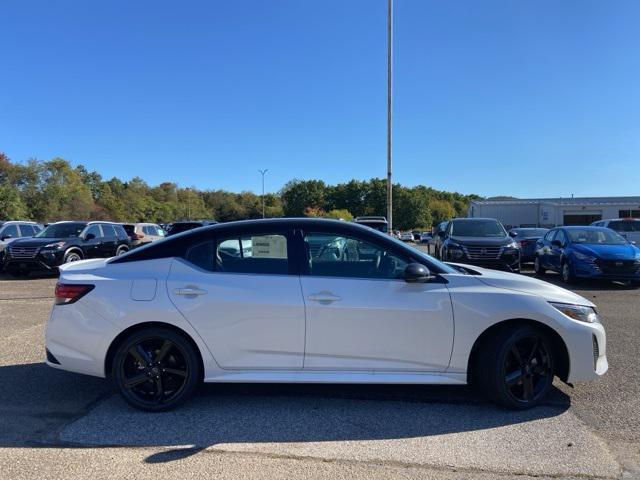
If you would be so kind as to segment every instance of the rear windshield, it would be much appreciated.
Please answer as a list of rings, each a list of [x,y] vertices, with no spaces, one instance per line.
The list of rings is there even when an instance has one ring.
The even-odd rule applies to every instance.
[[[613,221],[609,223],[608,227],[618,232],[640,232],[640,221]]]
[[[609,245],[622,245],[627,243],[627,240],[612,230],[605,228],[600,228],[596,229],[568,229],[567,232],[572,243]]]
[[[505,237],[507,234],[503,226],[498,222],[494,220],[466,220],[462,221],[452,221],[451,236],[472,237]]]
[[[63,238],[78,237],[87,224],[78,222],[71,222],[69,223],[51,224],[43,230],[37,233],[34,237],[43,238]]]

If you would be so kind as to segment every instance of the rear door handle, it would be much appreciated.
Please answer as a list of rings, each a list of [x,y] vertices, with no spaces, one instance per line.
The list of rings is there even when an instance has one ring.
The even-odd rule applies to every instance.
[[[208,293],[206,290],[200,289],[196,287],[184,287],[186,288],[181,288],[174,290],[175,295],[188,296],[195,296],[204,295]]]
[[[323,303],[329,303],[341,300],[341,297],[335,295],[330,292],[323,291],[318,293],[309,295],[307,298],[311,301],[315,301]]]

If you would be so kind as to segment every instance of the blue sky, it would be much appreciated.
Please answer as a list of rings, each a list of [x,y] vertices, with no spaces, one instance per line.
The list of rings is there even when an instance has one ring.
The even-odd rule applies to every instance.
[[[259,191],[259,168],[267,168],[267,190],[276,191],[290,178],[318,178],[330,183],[386,176],[386,0],[110,1],[106,2],[5,0],[0,9],[0,149],[15,161],[59,156],[123,180],[138,175],[153,184],[168,180],[187,186]],[[486,195],[542,196],[639,195],[640,185],[640,1],[395,0],[395,180],[406,185],[425,184],[434,188]]]

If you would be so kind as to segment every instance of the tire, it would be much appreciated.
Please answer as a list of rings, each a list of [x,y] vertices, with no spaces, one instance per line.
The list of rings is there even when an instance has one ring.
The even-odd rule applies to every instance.
[[[538,255],[536,255],[534,259],[534,270],[535,274],[541,276],[545,275],[546,271],[542,265]]]
[[[69,263],[81,260],[83,259],[82,255],[77,251],[75,250],[71,250],[67,252],[66,252],[64,256],[63,263]]]
[[[501,329],[481,345],[477,358],[478,362],[473,376],[477,385],[489,399],[502,406],[516,410],[524,410],[538,405],[547,395],[552,385],[554,368],[554,361],[550,342],[541,330],[527,325],[516,325]]]
[[[566,261],[562,263],[561,270],[561,276],[563,281],[567,284],[571,284],[575,283],[576,278],[572,271],[571,266],[568,261],[567,263]]]
[[[128,252],[129,250],[128,248],[124,246],[119,246],[116,252],[116,256],[118,256],[123,255],[123,254]]]
[[[126,402],[137,409],[153,412],[173,409],[190,398],[200,382],[202,374],[199,357],[191,342],[181,334],[167,328],[157,327],[149,327],[134,333],[127,337],[118,347],[114,356],[112,366],[112,380],[116,388]]]

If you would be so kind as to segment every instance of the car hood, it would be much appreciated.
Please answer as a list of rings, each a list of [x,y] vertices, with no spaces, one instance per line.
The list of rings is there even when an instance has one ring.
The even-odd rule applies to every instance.
[[[453,236],[448,237],[449,240],[461,245],[486,246],[504,246],[513,243],[514,239],[510,237],[467,237]]]
[[[474,277],[485,284],[493,287],[506,289],[530,294],[539,296],[548,301],[561,303],[581,305],[595,307],[593,303],[583,297],[568,290],[538,279],[519,274],[508,273],[495,270],[481,268],[474,266],[460,265],[481,273]]]
[[[65,238],[44,238],[29,237],[25,238],[19,238],[15,240],[11,243],[12,248],[19,247],[32,247],[36,246],[37,247],[61,241],[68,241],[71,239]]]
[[[586,244],[572,244],[574,250],[584,254],[599,257],[603,259],[635,259],[638,251],[638,248],[630,244],[622,245],[608,245]]]

